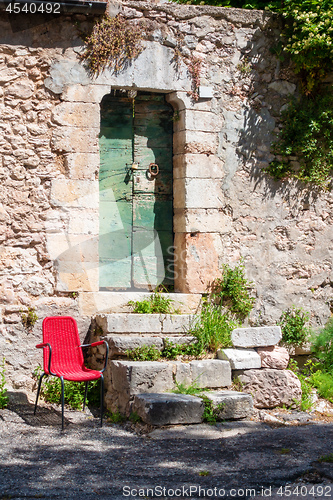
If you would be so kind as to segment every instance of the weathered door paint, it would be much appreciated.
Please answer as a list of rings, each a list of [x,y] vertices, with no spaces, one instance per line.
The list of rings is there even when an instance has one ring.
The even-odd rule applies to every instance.
[[[121,289],[138,288],[153,289],[160,283],[171,284],[173,276],[172,180],[172,109],[165,101],[164,95],[138,93],[134,100],[117,94],[105,96],[101,105],[100,164],[100,237],[99,242],[100,288]]]

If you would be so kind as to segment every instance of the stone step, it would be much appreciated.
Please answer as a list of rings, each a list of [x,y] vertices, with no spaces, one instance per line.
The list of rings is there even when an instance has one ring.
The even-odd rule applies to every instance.
[[[182,334],[186,333],[195,320],[195,315],[185,314],[182,315],[178,314],[171,315],[155,314],[141,314],[125,313],[123,314],[98,314],[95,318],[96,323],[101,329],[104,335],[113,334],[151,334],[167,336]]]
[[[143,393],[135,396],[132,408],[141,418],[146,423],[152,425],[159,426],[175,424],[192,424],[201,423],[204,411],[204,403],[201,398],[184,394],[172,394],[150,393]]]
[[[177,361],[160,362],[158,361],[123,361],[115,360],[110,362],[110,373],[108,374],[106,387],[107,391],[106,398],[106,404],[114,407],[118,407],[121,412],[128,413],[132,402],[135,395],[142,393],[164,393],[172,390],[176,388],[176,383],[188,386],[194,384],[200,388],[216,388],[227,387],[231,385],[231,368],[228,361],[213,359],[205,360],[194,360],[188,363]]]
[[[107,335],[102,339],[107,341],[109,346],[109,352],[110,358],[117,356],[127,356],[127,350],[131,350],[146,346],[150,347],[155,346],[160,351],[162,351],[166,345],[167,340],[175,345],[182,345],[186,344],[188,345],[196,341],[196,338],[192,336],[182,336],[184,335],[163,337],[151,335],[114,335]],[[100,351],[102,352],[104,347],[101,345]]]
[[[147,292],[126,292],[101,291],[97,292],[85,292],[79,294],[79,305],[81,313],[86,316],[94,316],[97,314],[124,313],[129,313],[133,310],[128,304],[129,301],[140,301],[151,298],[151,293]],[[202,294],[170,293],[163,293],[162,295],[173,300],[173,307],[180,310],[181,314],[194,314],[198,312],[201,306]]]
[[[204,406],[203,398],[184,394],[144,393],[135,395],[131,411],[135,411],[145,423],[157,426],[177,424],[191,424],[203,422]],[[215,411],[217,421],[242,419],[251,416],[253,412],[253,401],[251,395],[234,391],[216,391],[212,392],[205,392],[205,397],[210,400]]]

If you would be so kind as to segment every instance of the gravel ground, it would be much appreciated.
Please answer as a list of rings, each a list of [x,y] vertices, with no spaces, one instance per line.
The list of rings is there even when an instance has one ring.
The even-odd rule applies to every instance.
[[[274,499],[295,498],[333,498],[333,463],[319,463],[318,458],[333,452],[333,424],[324,422],[312,424],[274,428],[266,423],[251,421],[221,423],[214,426],[208,425],[174,426],[162,429],[133,428],[106,423],[102,429],[98,425],[98,418],[94,418],[88,409],[84,412],[66,410],[66,428],[62,433],[60,411],[56,407],[40,407],[35,418],[33,414],[33,405],[27,403],[12,405],[7,410],[0,410],[0,500],[33,498],[50,499],[89,499],[160,498],[164,499],[179,498],[270,498]]]

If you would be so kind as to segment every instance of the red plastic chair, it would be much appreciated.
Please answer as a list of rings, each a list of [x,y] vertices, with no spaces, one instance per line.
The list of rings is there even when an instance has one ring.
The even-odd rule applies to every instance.
[[[38,399],[41,387],[42,380],[45,375],[52,375],[60,378],[62,391],[61,395],[62,413],[62,429],[64,429],[64,380],[80,382],[85,381],[85,391],[83,409],[85,408],[86,399],[88,386],[88,382],[99,379],[101,380],[100,393],[101,409],[100,424],[103,425],[104,391],[104,378],[103,373],[106,367],[108,358],[108,345],[106,341],[100,341],[89,344],[83,344],[81,345],[76,321],[72,317],[64,316],[48,317],[43,320],[42,328],[43,332],[43,343],[35,346],[38,348],[43,348],[44,371],[40,377],[39,381],[34,413],[36,413]],[[100,371],[88,369],[84,365],[84,360],[82,351],[82,347],[95,346],[103,344],[103,342],[106,346],[106,353],[104,369]]]

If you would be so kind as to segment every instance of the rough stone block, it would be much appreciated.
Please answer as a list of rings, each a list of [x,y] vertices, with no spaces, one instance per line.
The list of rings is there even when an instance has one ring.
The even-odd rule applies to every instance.
[[[220,235],[213,233],[176,233],[174,245],[178,250],[179,257],[175,262],[175,285],[180,291],[190,293],[205,293],[209,284],[220,274],[219,265],[219,258],[223,251],[221,239]]]
[[[99,213],[97,210],[77,209],[72,209],[69,215],[69,219],[68,234],[85,234],[89,235],[94,234],[98,234],[99,228]]]
[[[126,351],[134,349],[145,346],[154,346],[160,351],[162,351],[164,346],[163,339],[159,337],[148,336],[144,337],[124,335],[122,336],[117,336],[112,335],[105,337],[108,343],[110,348],[110,356],[121,355],[126,357]]]
[[[142,419],[145,423],[158,426],[174,424],[190,424],[201,423],[204,410],[204,404],[202,399],[191,395],[175,394],[161,394],[152,393],[148,394],[141,394],[135,396],[132,408]]]
[[[178,335],[180,336],[169,336],[165,338],[164,339],[164,345],[166,339],[176,345],[188,345],[197,341],[196,337],[190,336]]]
[[[222,184],[216,181],[216,179],[204,179],[191,178],[187,179],[174,179],[174,208],[206,209],[213,208],[215,209],[224,207],[224,198],[222,190]]]
[[[174,123],[174,133],[183,130],[192,130],[208,132],[215,132],[220,130],[222,126],[222,121],[221,117],[211,112],[202,111],[196,110],[184,110],[179,113],[180,120]]]
[[[257,351],[261,359],[261,368],[281,369],[282,370],[287,368],[289,361],[290,357],[288,352],[286,348],[278,346],[269,346],[271,347],[258,348]]]
[[[100,157],[98,153],[73,153],[65,155],[65,166],[69,173],[69,177],[72,179],[83,179],[96,180],[96,173],[98,172],[100,165]]]
[[[100,126],[100,107],[98,103],[62,102],[53,109],[52,114],[52,121],[58,125],[77,127],[85,128],[98,127]]]
[[[230,365],[228,361],[213,359],[208,359],[206,360],[195,360],[190,362],[192,382],[197,384],[200,388],[211,388],[226,387],[231,385],[231,369]]]
[[[190,315],[184,315],[174,314],[172,315],[166,315],[164,318],[162,315],[162,331],[164,335],[180,333],[184,334],[190,326],[194,320],[194,316]]]
[[[80,208],[89,208],[94,209],[98,208],[99,198],[99,190],[98,181],[80,180],[53,179],[51,187],[51,203],[60,206]]]
[[[302,393],[300,381],[294,373],[288,370],[264,369],[258,370],[249,370],[238,376],[243,385],[243,391],[251,393],[253,397],[255,407],[260,408],[272,408],[284,405],[289,406],[295,403],[295,400],[300,401]]]
[[[275,345],[280,341],[282,337],[281,328],[278,326],[271,326],[267,327],[259,327],[241,328],[233,330],[231,337],[232,342],[235,347],[260,347],[271,346]]]
[[[248,417],[252,415],[253,411],[253,399],[251,395],[243,392],[231,391],[217,391],[213,392],[208,392],[204,395],[212,402],[214,408],[216,408],[220,405],[222,405],[218,412],[217,416],[218,420],[233,419],[240,419]]]
[[[217,133],[201,131],[183,130],[184,131],[174,132],[173,143],[174,154],[192,153],[196,153],[209,155],[217,153],[218,139]]]
[[[174,218],[174,231],[177,233],[192,233],[196,232],[205,233],[218,233],[223,234],[230,233],[232,224],[230,217],[217,209],[175,209]]]
[[[215,155],[204,156],[200,154],[186,154],[184,155],[178,155],[174,156],[174,178],[223,178],[224,174],[223,164],[222,160]]]
[[[168,363],[148,361],[147,362],[133,361],[111,361],[111,376],[113,388],[119,392],[125,392],[128,396],[148,392],[166,392],[174,388],[173,375],[173,371],[172,364]]]
[[[253,349],[232,349],[227,348],[225,349],[221,349],[217,351],[217,355],[218,359],[227,360],[230,364],[232,369],[236,370],[251,369],[261,368],[261,358],[257,352]]]
[[[63,126],[58,128],[54,129],[51,141],[53,149],[65,153],[98,153],[99,151],[98,137],[99,131],[99,127],[93,128],[88,128],[83,132],[80,127],[67,127]]]
[[[92,103],[100,103],[103,97],[111,92],[111,85],[65,85],[64,89],[61,97],[63,101],[77,102]]]

